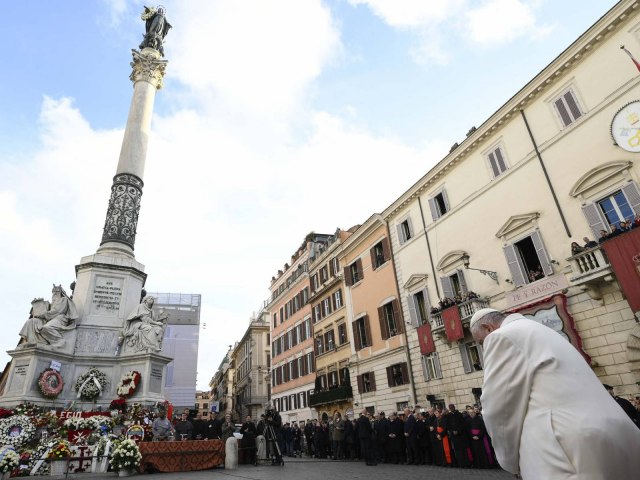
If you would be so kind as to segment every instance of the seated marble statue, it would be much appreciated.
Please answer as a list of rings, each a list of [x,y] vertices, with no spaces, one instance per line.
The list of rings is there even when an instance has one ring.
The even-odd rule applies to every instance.
[[[122,337],[128,347],[133,351],[146,351],[157,352],[162,349],[162,341],[165,329],[165,321],[168,316],[166,313],[157,313],[153,311],[153,307],[155,300],[153,296],[146,296],[138,307],[129,315],[125,321],[122,333]]]
[[[53,285],[51,303],[36,298],[32,303],[31,316],[21,329],[20,335],[25,341],[19,345],[19,348],[35,345],[53,349],[65,349],[70,330],[75,330],[78,314],[74,303],[67,295],[62,287]]]

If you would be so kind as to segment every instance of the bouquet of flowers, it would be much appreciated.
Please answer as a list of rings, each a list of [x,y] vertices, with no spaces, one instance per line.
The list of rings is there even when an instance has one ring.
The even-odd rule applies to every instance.
[[[137,371],[130,371],[123,375],[120,381],[117,386],[117,390],[116,391],[119,396],[124,398],[130,396],[134,393],[138,386],[140,382],[141,378],[141,374]]]
[[[102,394],[103,390],[108,386],[108,380],[106,374],[95,367],[91,367],[85,374],[79,376],[75,384],[74,388],[80,398],[84,400],[92,401]]]
[[[14,414],[17,415],[38,416],[40,411],[39,407],[29,402],[24,402],[16,407],[14,410]]]
[[[110,417],[99,415],[95,415],[95,416],[83,418],[81,417],[71,417],[64,421],[63,426],[64,427],[69,430],[96,430],[101,428],[105,425],[109,429],[111,425],[111,421]]]
[[[110,464],[115,471],[126,470],[135,470],[139,466],[142,456],[138,447],[134,440],[126,439],[116,444],[111,456]]]
[[[72,454],[70,447],[69,442],[65,440],[60,440],[55,444],[54,444],[49,453],[47,457],[51,460],[59,460],[67,458],[71,456]]]
[[[126,402],[125,398],[117,398],[119,399],[114,399],[110,404],[109,409],[113,411],[114,410],[121,411],[119,412],[124,412],[126,409]]]
[[[11,472],[19,466],[20,461],[20,457],[18,453],[10,449],[5,450],[1,460],[0,461],[0,473],[4,473]]]

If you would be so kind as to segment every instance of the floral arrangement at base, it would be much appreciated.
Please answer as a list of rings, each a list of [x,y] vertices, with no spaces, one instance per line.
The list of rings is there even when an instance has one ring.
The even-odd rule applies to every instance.
[[[109,410],[114,411],[112,410],[116,410],[120,412],[124,412],[125,411],[127,407],[125,398],[123,398],[113,399],[109,406]]]
[[[78,397],[84,400],[92,401],[99,397],[108,384],[108,380],[106,374],[95,367],[91,367],[85,374],[79,376],[74,387],[75,391],[78,392]]]
[[[115,471],[126,470],[136,470],[140,463],[142,456],[138,447],[135,441],[129,439],[116,443],[114,450],[113,448],[112,456],[110,460],[110,464]]]
[[[2,408],[0,408],[0,418],[5,418],[14,415],[14,414],[13,410]]]
[[[40,407],[29,402],[24,402],[16,407],[14,410],[14,415],[24,415],[33,417],[34,416],[38,416],[40,413]]]
[[[43,371],[38,378],[37,384],[41,394],[46,398],[51,399],[57,398],[64,388],[64,382],[60,373],[54,369],[48,368]]]
[[[136,390],[141,380],[141,374],[137,371],[130,371],[123,375],[120,381],[117,386],[116,392],[118,396],[125,398],[131,396]]]
[[[63,426],[68,430],[95,430],[102,429],[103,426],[110,430],[112,423],[111,418],[103,415],[95,415],[90,417],[72,417],[67,419],[63,422]]]
[[[0,461],[0,473],[4,473],[11,472],[19,467],[20,461],[20,455],[11,449],[6,449],[2,451],[2,457]]]
[[[48,459],[53,460],[60,460],[68,458],[72,456],[71,448],[68,441],[64,440],[58,440],[51,448],[50,452],[47,456]]]
[[[32,440],[35,434],[36,428],[31,417],[24,415],[13,415],[15,416],[0,419],[0,445],[11,445],[17,449]]]
[[[48,449],[47,443],[41,443],[33,450],[26,450],[21,455],[21,463],[27,465],[28,469],[21,470],[21,472],[26,472],[28,476],[33,470],[39,461],[40,465],[37,471],[33,472],[33,475],[48,475],[50,471],[50,466],[48,462],[41,462],[40,461],[44,456]]]

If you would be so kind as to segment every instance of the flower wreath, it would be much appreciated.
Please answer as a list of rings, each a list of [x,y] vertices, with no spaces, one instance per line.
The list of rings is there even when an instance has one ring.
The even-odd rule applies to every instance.
[[[129,397],[134,393],[138,386],[141,380],[141,374],[137,371],[130,371],[123,375],[117,387],[117,395],[121,397]]]
[[[37,383],[39,390],[44,397],[50,399],[55,399],[62,391],[64,387],[64,382],[61,375],[58,371],[48,368],[43,371],[39,377]]]
[[[75,391],[78,392],[77,397],[86,400],[93,400],[100,396],[105,388],[107,387],[108,382],[106,374],[95,367],[91,367],[85,374],[79,376],[74,387]]]
[[[36,430],[35,426],[31,418],[25,415],[16,415],[8,418],[0,419],[0,445],[11,445],[16,448],[18,448],[31,441],[35,434]]]

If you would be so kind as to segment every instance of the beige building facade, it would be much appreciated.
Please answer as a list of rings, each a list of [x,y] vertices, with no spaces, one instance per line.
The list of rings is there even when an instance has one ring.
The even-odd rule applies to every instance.
[[[232,362],[235,366],[234,375],[234,408],[238,418],[243,420],[248,415],[255,419],[259,419],[260,414],[264,413],[265,407],[269,399],[270,385],[270,316],[268,312],[262,311],[252,319],[246,331],[242,338],[236,345],[231,354]]]
[[[635,124],[639,120],[640,74],[620,45],[640,55],[640,17],[634,1],[621,1],[479,127],[473,128],[458,146],[382,213],[389,226],[402,313],[412,323],[408,330],[411,365],[415,374],[417,404],[477,403],[482,387],[482,348],[474,343],[466,327],[473,312],[485,306],[522,313],[557,330],[581,352],[603,382],[616,386],[618,395],[636,394],[639,390],[638,323],[600,246],[572,255],[571,243],[585,244],[583,237],[597,241],[601,230],[610,231],[611,225],[640,214],[640,171]],[[460,318],[464,337],[449,341],[447,318]],[[457,299],[456,311],[438,307],[444,297]],[[424,347],[429,328],[435,343],[435,351]],[[617,130],[614,121],[624,124]]]
[[[343,244],[339,260],[343,268],[346,307],[352,336],[349,369],[355,409],[368,408],[377,411],[393,411],[415,404],[415,389],[411,365],[407,353],[407,341],[404,316],[400,304],[388,234],[387,225],[381,215],[375,214],[356,230]]]
[[[350,325],[345,304],[343,271],[339,259],[343,242],[352,234],[351,230],[339,230],[327,240],[325,250],[309,264],[311,317],[313,329],[316,376],[314,390],[310,397],[310,406],[316,410],[318,419],[326,419],[331,418],[336,411],[342,414],[353,412],[353,396],[349,372],[349,361],[351,356],[350,341]]]
[[[209,385],[211,389],[211,393],[210,398],[213,405],[213,409],[219,413],[224,414],[233,414],[235,409],[234,402],[234,388],[235,374],[231,355],[233,348],[232,346],[229,351],[222,360],[216,372],[210,381]]]

